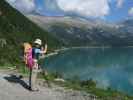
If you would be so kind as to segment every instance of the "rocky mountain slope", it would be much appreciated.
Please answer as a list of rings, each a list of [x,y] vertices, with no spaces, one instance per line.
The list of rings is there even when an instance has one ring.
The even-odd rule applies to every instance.
[[[133,21],[132,19],[124,21],[120,23],[108,23],[103,21],[95,20],[87,20],[79,18],[73,17],[50,17],[35,15],[28,15],[27,17],[31,20],[38,24],[41,27],[46,30],[53,33],[51,34],[59,40],[63,42],[67,45],[86,46],[107,46],[122,46],[133,45],[133,33],[132,29],[133,25]]]

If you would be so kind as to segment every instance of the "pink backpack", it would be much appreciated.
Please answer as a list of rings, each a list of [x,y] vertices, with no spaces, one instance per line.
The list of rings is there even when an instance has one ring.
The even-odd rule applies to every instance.
[[[32,46],[28,43],[24,43],[24,58],[25,64],[26,64],[28,68],[32,69],[34,65],[34,62],[32,54]]]
[[[34,65],[34,61],[32,55],[32,48],[30,48],[27,53],[27,67],[31,69],[32,69]]]

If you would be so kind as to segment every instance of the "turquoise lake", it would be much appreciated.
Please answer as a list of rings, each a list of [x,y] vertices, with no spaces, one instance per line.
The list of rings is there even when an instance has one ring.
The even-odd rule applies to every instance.
[[[74,79],[72,78],[77,77],[81,80],[88,80],[91,78],[97,82],[97,87],[105,89],[109,87],[113,88],[113,89],[127,93],[131,95],[133,95],[133,48],[81,48],[79,49],[71,49],[64,51],[59,52],[59,54],[51,56],[47,58],[45,58],[43,66],[46,69],[50,72],[57,72],[62,74],[64,78],[69,79]]]

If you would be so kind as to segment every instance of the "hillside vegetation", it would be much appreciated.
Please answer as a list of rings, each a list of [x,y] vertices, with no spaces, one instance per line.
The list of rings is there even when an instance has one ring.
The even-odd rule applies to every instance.
[[[60,42],[50,35],[49,34],[49,33],[43,30],[36,25],[30,21],[23,15],[15,9],[10,6],[5,0],[0,0],[0,66],[3,66],[9,64],[14,65],[21,62],[20,57],[22,50],[22,43],[28,41],[33,42],[35,38],[41,38],[43,41],[46,40],[48,44],[50,50],[51,49],[52,49],[60,47],[62,44]]]

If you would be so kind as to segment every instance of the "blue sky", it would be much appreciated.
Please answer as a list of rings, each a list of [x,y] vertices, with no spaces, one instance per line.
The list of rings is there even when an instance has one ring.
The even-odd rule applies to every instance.
[[[92,18],[103,19],[107,21],[113,22],[123,20],[127,18],[132,18],[133,16],[133,0],[7,0],[10,4],[19,10],[23,13],[26,14],[28,14],[32,12],[36,12],[42,15],[53,16],[74,16],[72,15],[84,18]]]
[[[133,7],[133,0],[125,0],[122,6],[123,7],[118,8],[116,7],[114,1],[111,5],[111,7],[110,5],[111,10],[110,14],[106,16],[106,20],[113,21],[117,21],[131,17],[133,17],[133,14],[129,14],[129,12]]]

